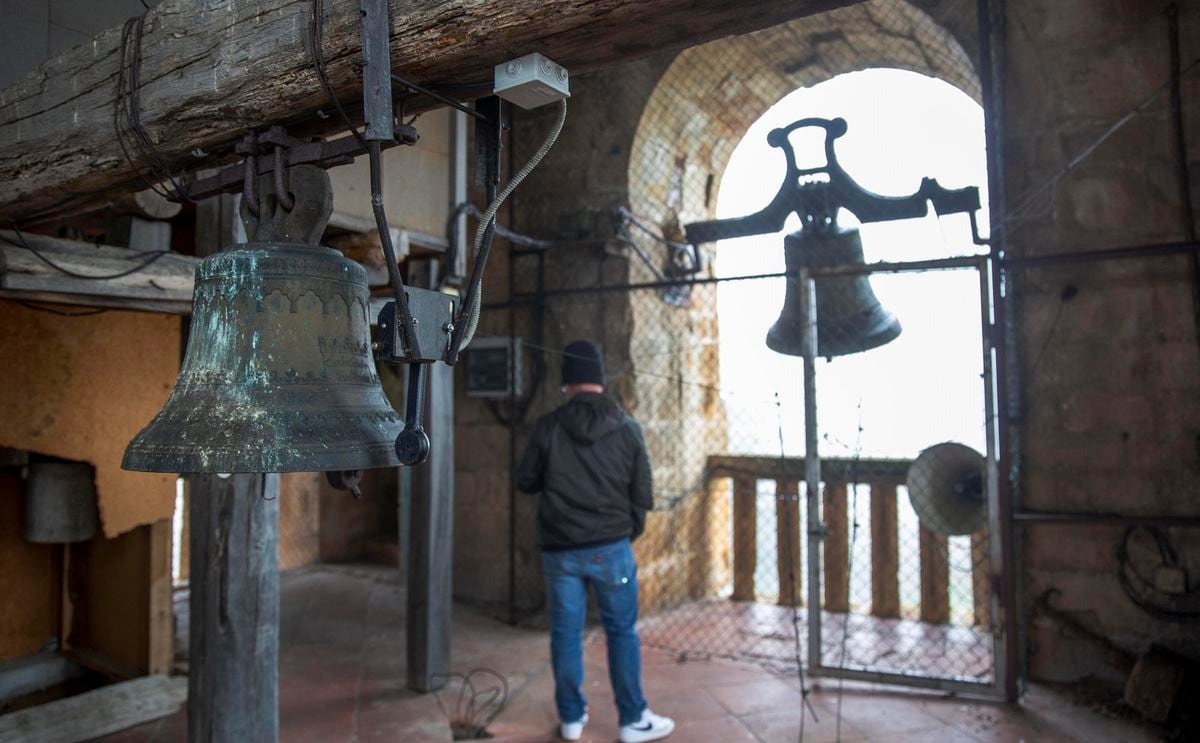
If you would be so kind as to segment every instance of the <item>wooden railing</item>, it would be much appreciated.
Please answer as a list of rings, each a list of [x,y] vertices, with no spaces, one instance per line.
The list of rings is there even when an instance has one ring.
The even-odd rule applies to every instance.
[[[900,592],[900,543],[897,488],[905,483],[910,460],[882,459],[823,459],[821,465],[823,522],[826,530],[823,541],[823,609],[843,613],[851,610],[848,576],[850,565],[850,519],[847,494],[849,482],[868,486],[870,502],[870,551],[871,615],[882,618],[900,618],[902,610]],[[805,461],[798,458],[721,455],[708,457],[707,478],[731,478],[733,483],[732,523],[733,600],[752,601],[756,599],[755,575],[758,567],[758,484],[761,479],[775,481],[776,555],[780,605],[801,605],[804,595],[800,553],[800,514],[799,483],[804,477]],[[932,623],[950,622],[950,576],[947,537],[919,527],[919,620]],[[971,577],[975,625],[987,625],[990,596],[987,532],[971,536]]]

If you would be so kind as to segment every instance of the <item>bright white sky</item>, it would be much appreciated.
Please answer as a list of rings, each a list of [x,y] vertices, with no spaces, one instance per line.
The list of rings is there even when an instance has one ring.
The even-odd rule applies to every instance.
[[[817,375],[821,454],[828,457],[914,457],[924,448],[943,441],[960,441],[982,452],[984,420],[978,274],[973,270],[871,277],[878,300],[900,320],[904,330],[896,341],[868,352],[818,361]],[[924,176],[933,177],[948,188],[976,185],[986,190],[985,147],[982,108],[968,96],[944,81],[907,71],[877,69],[847,74],[789,94],[755,123],[736,149],[723,176],[717,202],[717,217],[741,216],[761,209],[779,189],[785,167],[780,151],[765,144],[768,131],[804,117],[845,118],[850,126],[835,148],[841,166],[864,188],[882,195],[911,195]],[[719,283],[721,384],[730,419],[730,453],[778,454],[781,418],[784,447],[790,456],[804,453],[802,359],[774,354],[765,346],[765,334],[783,307],[783,279]],[[925,219],[863,225],[861,229],[866,261],[899,261],[976,253],[964,214],[938,220],[931,215]],[[794,215],[782,233],[719,242],[715,270],[722,277],[783,271],[783,235],[799,227]],[[824,163],[822,131],[792,135],[801,167]],[[980,230],[987,235],[986,192]],[[845,211],[839,220],[844,227],[856,223]]]

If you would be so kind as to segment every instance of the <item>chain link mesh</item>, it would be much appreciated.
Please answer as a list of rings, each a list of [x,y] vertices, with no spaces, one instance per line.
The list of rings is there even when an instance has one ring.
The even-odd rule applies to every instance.
[[[588,221],[577,232],[607,237],[552,251],[508,256],[511,326],[495,315],[489,327],[519,339],[524,373],[522,399],[494,406],[511,420],[518,451],[537,416],[563,402],[557,387],[564,343],[588,337],[605,353],[610,393],[642,424],[654,467],[655,507],[635,548],[638,557],[643,643],[683,657],[731,657],[794,671],[796,663],[989,684],[993,679],[986,417],[979,271],[817,277],[818,350],[832,358],[817,361],[818,438],[823,482],[812,521],[805,478],[804,374],[800,358],[770,350],[765,339],[774,320],[788,341],[798,343],[804,311],[785,289],[782,233],[735,265],[727,260],[743,243],[688,246],[683,225],[717,217],[728,164],[755,121],[786,95],[847,73],[878,68],[898,69],[940,79],[978,103],[975,2],[873,0],[602,74],[615,84],[581,82],[572,104],[575,117],[594,111],[638,121],[628,152],[598,135],[591,147],[627,162],[627,192],[589,174]],[[513,500],[511,616],[544,624],[540,557],[534,544],[536,500]],[[967,238],[945,236],[966,224],[925,220],[926,230],[869,239],[866,260],[946,257],[980,252]],[[821,658],[807,657],[812,575],[819,579]],[[808,267],[863,263],[863,247],[838,243],[835,253]],[[544,171],[562,181],[564,200],[577,171],[551,156]],[[546,224],[549,204],[525,204],[527,223]],[[761,179],[777,189],[783,166],[762,165]],[[655,80],[646,100],[627,93],[648,77]],[[981,113],[976,157],[983,162]],[[603,103],[587,94],[612,89]],[[912,189],[929,172],[912,172]],[[906,242],[894,252],[886,240]]]

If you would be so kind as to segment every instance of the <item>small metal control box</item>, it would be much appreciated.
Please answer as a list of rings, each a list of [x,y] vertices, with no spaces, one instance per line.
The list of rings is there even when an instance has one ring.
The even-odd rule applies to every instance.
[[[497,65],[494,74],[494,94],[524,109],[532,109],[549,103],[553,103],[569,97],[569,77],[567,69],[538,53],[531,54]]]

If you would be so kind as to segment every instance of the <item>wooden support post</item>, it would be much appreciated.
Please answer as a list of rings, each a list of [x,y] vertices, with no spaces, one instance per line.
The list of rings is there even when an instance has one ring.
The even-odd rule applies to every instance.
[[[149,674],[171,674],[174,657],[174,634],[172,560],[172,523],[170,519],[163,519],[147,526],[149,547],[148,585],[149,601],[147,670]]]
[[[191,528],[190,643],[188,713],[188,739],[193,743],[253,741],[268,743],[278,740],[278,616],[279,610],[278,525],[279,476],[275,474],[240,474],[223,478],[217,475],[193,475],[190,505]]]
[[[412,476],[413,487],[410,508],[410,542],[407,589],[407,682],[410,689],[424,693],[441,687],[449,670],[452,596],[454,461],[453,410],[453,368],[439,362],[428,366],[427,403],[425,428],[431,439],[431,453],[428,461],[414,469]]]
[[[948,541],[946,536],[931,531],[922,526],[920,530],[919,548],[920,562],[920,621],[934,623],[946,623],[949,619],[949,598]]]
[[[278,549],[278,474],[248,474],[225,477],[214,475],[191,476],[188,489],[190,556],[189,576],[190,596],[188,729],[191,743],[215,741],[276,741],[278,737],[278,636],[279,592]],[[236,242],[243,234],[234,196],[218,196],[200,203],[197,208],[196,251],[199,256],[210,255]]]
[[[785,606],[799,606],[802,601],[802,571],[800,553],[801,548],[799,536],[799,496],[798,481],[791,479],[781,479],[776,481],[777,562],[779,593],[778,604]]]
[[[824,490],[824,522],[827,532],[823,544],[824,582],[824,609],[833,612],[847,612],[849,608],[849,555],[848,542],[849,526],[847,510],[847,486],[845,482],[826,483]]]
[[[871,513],[871,558],[872,615],[884,618],[898,618],[900,614],[899,587],[899,564],[897,498],[897,487],[893,484],[872,483],[870,487]]]
[[[733,479],[732,540],[733,550],[733,601],[753,601],[755,597],[755,573],[757,565],[757,479],[753,477],[741,476]]]
[[[992,582],[989,552],[990,548],[988,531],[985,529],[971,536],[972,582],[974,625],[985,627],[990,626],[990,605],[992,592],[991,588]]]

